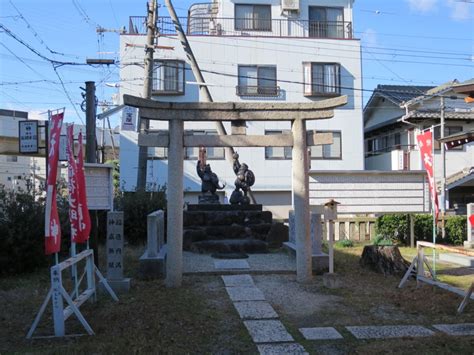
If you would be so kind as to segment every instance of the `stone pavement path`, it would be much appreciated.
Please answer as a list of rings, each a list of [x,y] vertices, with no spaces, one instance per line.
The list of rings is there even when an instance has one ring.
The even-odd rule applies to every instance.
[[[254,281],[250,275],[225,275],[221,276],[224,282],[227,292],[244,324],[257,347],[260,354],[307,354],[304,348],[299,344],[295,342],[291,334],[286,329],[282,322],[278,319],[278,315],[271,305],[265,299],[264,295],[255,285]]]

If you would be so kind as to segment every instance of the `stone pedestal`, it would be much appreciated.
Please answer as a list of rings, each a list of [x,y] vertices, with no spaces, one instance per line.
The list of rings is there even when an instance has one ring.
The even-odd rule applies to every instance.
[[[142,279],[151,279],[164,278],[166,274],[165,270],[166,256],[166,246],[164,243],[164,212],[160,210],[149,214],[147,217],[147,248],[139,260],[139,265],[138,276]]]
[[[209,194],[205,194],[203,195],[199,195],[198,198],[198,203],[201,204],[220,204],[219,197],[218,195]]]
[[[317,213],[311,212],[310,221],[311,221],[310,230],[312,246],[312,270],[317,273],[321,273],[327,271],[329,267],[329,256],[322,251],[322,243],[323,233],[321,221],[321,214]],[[290,255],[294,256],[296,252],[295,233],[295,229],[294,212],[290,210],[289,217],[289,241],[283,244],[284,246],[290,254]]]

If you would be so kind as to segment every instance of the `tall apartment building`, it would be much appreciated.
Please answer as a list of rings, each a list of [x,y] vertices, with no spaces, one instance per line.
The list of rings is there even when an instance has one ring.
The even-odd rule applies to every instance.
[[[311,147],[311,170],[362,170],[364,166],[363,147],[362,89],[360,40],[353,38],[353,0],[216,0],[209,4],[197,4],[190,7],[187,17],[180,19],[214,101],[219,102],[303,102],[316,101],[340,95],[348,95],[348,105],[336,110],[334,119],[308,122],[308,129],[333,133],[333,144]],[[159,16],[157,22],[159,34],[158,45],[173,49],[157,49],[154,54],[153,99],[158,101],[189,102],[200,101],[199,88],[170,18]],[[239,148],[240,161],[247,163],[257,176],[253,190],[257,200],[278,215],[284,215],[291,203],[291,148],[274,147],[270,148]],[[144,71],[145,17],[130,17],[130,27],[128,33],[121,35],[120,47],[121,67],[120,94],[142,96]],[[136,185],[138,150],[136,132],[124,131],[121,135],[121,182],[125,190],[133,190]],[[165,148],[149,148],[147,182],[150,186],[167,184],[167,153]],[[200,188],[200,180],[196,173],[197,148],[188,148],[184,162],[186,199],[194,202]],[[234,174],[221,148],[208,149],[208,161],[221,180],[225,181],[228,197],[233,188]],[[290,122],[247,122],[247,134],[274,134],[290,130]],[[186,134],[218,134],[213,123],[185,123]],[[166,122],[152,122],[152,129],[167,130]],[[230,133],[230,123],[224,125]],[[160,15],[167,10],[163,6]]]

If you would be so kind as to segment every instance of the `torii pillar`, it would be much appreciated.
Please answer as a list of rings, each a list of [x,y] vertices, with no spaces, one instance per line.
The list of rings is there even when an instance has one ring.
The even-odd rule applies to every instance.
[[[303,283],[310,282],[312,278],[312,247],[310,233],[309,191],[308,164],[308,156],[306,138],[306,122],[301,119],[292,121],[293,146],[292,153],[292,172],[293,194],[293,202],[295,221],[296,264],[297,276],[297,281]]]

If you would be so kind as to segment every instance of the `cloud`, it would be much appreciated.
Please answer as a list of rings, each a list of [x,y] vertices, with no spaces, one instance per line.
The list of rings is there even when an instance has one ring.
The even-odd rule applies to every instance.
[[[433,11],[437,9],[437,0],[406,0],[409,6],[411,11],[424,13],[428,13]]]
[[[456,21],[466,21],[472,19],[472,14],[471,10],[470,3],[463,2],[451,0],[448,0],[448,7],[450,7],[451,11],[450,18]]]
[[[378,43],[377,38],[377,33],[374,29],[368,28],[362,34],[361,38],[364,43],[365,46],[368,47],[376,47]]]

